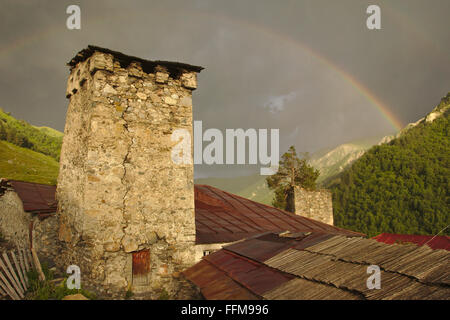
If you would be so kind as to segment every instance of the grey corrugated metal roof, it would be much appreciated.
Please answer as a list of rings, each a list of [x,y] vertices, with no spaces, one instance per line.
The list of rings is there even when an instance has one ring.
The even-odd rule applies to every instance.
[[[341,290],[337,288],[323,284],[313,282],[299,278],[296,278],[264,294],[264,299],[275,300],[327,300],[361,300],[362,298],[357,294],[350,292]]]
[[[387,244],[360,237],[349,237],[341,235],[324,236],[313,234],[302,235],[297,238],[277,238],[275,234],[265,234],[224,248],[210,257],[206,258],[221,276],[229,277],[233,284],[239,284],[251,293],[264,299],[367,299],[371,300],[386,299],[437,299],[450,300],[450,285],[449,280],[450,252],[445,250],[433,250],[426,246],[422,247],[409,244]],[[368,267],[376,262],[380,268],[381,289],[368,289],[367,280],[371,274],[367,273]],[[253,269],[271,268],[272,272],[265,276],[262,272],[257,281],[257,288],[247,284],[252,283],[251,274],[247,274],[246,265],[251,265]],[[278,271],[278,278],[288,275],[295,277],[274,284],[273,279]],[[203,291],[208,287],[208,283],[203,283]],[[197,265],[188,270],[197,270]],[[210,274],[214,274],[214,270],[210,269]],[[199,280],[191,279],[194,283]]]

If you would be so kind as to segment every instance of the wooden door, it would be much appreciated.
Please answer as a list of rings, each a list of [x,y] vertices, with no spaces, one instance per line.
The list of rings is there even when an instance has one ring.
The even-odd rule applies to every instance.
[[[148,275],[150,271],[150,252],[147,248],[146,250],[142,250],[137,252],[132,252],[132,269],[133,281],[133,285],[148,285]]]

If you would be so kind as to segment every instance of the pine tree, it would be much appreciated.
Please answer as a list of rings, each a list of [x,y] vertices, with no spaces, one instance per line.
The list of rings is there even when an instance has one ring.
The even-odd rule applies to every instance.
[[[267,183],[269,188],[275,191],[275,196],[272,203],[275,207],[283,209],[290,212],[294,212],[295,209],[294,204],[294,187],[299,186],[313,191],[316,187],[316,181],[319,176],[319,171],[315,169],[307,163],[306,155],[301,159],[298,157],[294,146],[291,146],[287,152],[283,154],[279,164],[279,169],[277,173],[266,178]]]

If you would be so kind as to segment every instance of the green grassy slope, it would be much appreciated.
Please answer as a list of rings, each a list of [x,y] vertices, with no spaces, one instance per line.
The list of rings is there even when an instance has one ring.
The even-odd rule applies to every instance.
[[[61,132],[57,130],[50,127],[43,126],[39,127],[35,126],[34,127],[42,132],[47,135],[53,137],[60,139],[62,139],[64,134]]]
[[[57,160],[59,160],[59,156],[62,143],[62,133],[60,133],[56,130],[45,127],[34,127],[25,121],[16,119],[9,113],[7,113],[0,109],[0,140],[7,141],[15,145],[39,152],[52,157]]]
[[[436,234],[442,230],[450,224],[450,198],[449,194],[450,186],[450,92],[433,111],[423,120],[405,130],[396,138],[388,143],[371,148],[347,170],[341,175],[340,180],[332,189],[335,224],[340,227],[362,232],[370,236],[384,232],[414,234]],[[450,235],[450,228],[442,233]]]
[[[0,141],[0,177],[5,178],[55,185],[57,180],[59,165],[57,161],[51,157],[28,149],[17,146],[5,141]]]

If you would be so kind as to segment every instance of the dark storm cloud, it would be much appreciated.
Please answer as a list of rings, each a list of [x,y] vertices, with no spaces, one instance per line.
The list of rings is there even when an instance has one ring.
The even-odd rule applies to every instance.
[[[405,124],[416,120],[429,112],[450,89],[450,27],[447,16],[450,9],[450,1],[319,1],[202,1],[2,1],[0,9],[0,107],[36,125],[47,125],[63,131],[67,104],[64,94],[68,70],[65,64],[79,50],[91,43],[149,59],[175,60],[207,67],[199,76],[199,87],[194,94],[194,119],[203,121],[204,128],[280,128],[282,152],[292,143],[301,151],[312,151],[357,139],[392,133],[394,128],[367,97],[337,70],[343,70],[367,88]],[[381,6],[383,30],[369,31],[365,26],[367,6],[373,2]],[[76,31],[66,30],[66,7],[71,4],[80,4],[83,28]],[[224,168],[196,166],[196,175],[233,174],[250,168],[234,166]]]

